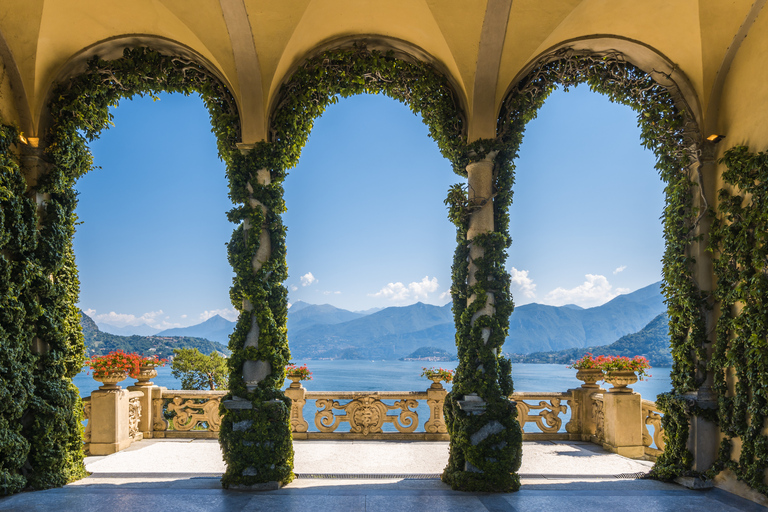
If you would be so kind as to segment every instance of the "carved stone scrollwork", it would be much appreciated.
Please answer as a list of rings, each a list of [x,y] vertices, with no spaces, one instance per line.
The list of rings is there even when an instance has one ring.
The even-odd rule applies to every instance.
[[[303,408],[307,401],[303,399],[292,399],[292,406],[290,416],[290,421],[292,432],[302,433],[307,431],[309,426],[307,422],[303,417]]]
[[[427,403],[430,409],[430,419],[425,424],[425,431],[429,433],[447,433],[447,427],[444,421],[444,398],[442,399],[428,399]]]
[[[387,411],[387,407],[384,403],[373,397],[364,397],[353,400],[346,406],[347,414],[347,419],[350,424],[350,432],[366,435],[370,433],[380,433]]]
[[[88,422],[85,427],[84,432],[84,443],[90,443],[91,439],[91,403],[90,399],[84,399],[82,403],[83,405],[84,419],[89,421]]]
[[[566,404],[571,410],[571,417],[569,421],[565,426],[565,430],[570,434],[575,434],[580,433],[581,430],[580,421],[578,420],[580,411],[579,409],[579,405],[577,400],[566,400]]]
[[[141,403],[139,397],[133,397],[129,399],[129,435],[132,439],[136,438],[139,433],[139,423],[141,416]]]
[[[164,403],[164,398],[153,398],[152,402],[153,408],[153,431],[163,431],[167,430],[168,426],[168,422],[164,419],[163,415]]]
[[[182,397],[176,396],[167,406],[168,413],[175,413],[172,422],[172,426],[173,430],[188,431],[196,427],[201,423],[206,423],[209,431],[220,431],[221,419],[219,412],[220,398],[214,398],[206,400],[199,404],[196,399],[189,399],[185,401]]]
[[[567,405],[561,405],[561,398],[551,398],[549,402],[542,400],[538,405],[534,405],[526,403],[521,400],[517,401],[518,420],[522,428],[529,422],[534,422],[542,432],[549,433],[558,433],[562,424],[562,419],[559,414],[567,412]],[[531,409],[535,410],[542,409],[537,415],[529,415]]]
[[[593,421],[595,425],[595,436],[598,441],[605,441],[604,420],[604,402],[601,400],[593,400],[592,405],[592,413]]]
[[[652,409],[644,407],[643,412],[644,419],[643,426],[643,434],[642,434],[644,446],[650,447],[654,443],[656,444],[656,448],[663,451],[665,449],[664,432],[661,423],[662,416]],[[654,427],[654,432],[652,438],[646,425],[650,425]]]
[[[316,404],[318,411],[315,417],[315,423],[320,432],[334,432],[341,422],[348,422],[350,426],[350,432],[365,435],[382,433],[382,425],[386,422],[392,423],[400,433],[411,433],[418,427],[418,413],[412,410],[418,406],[418,401],[414,399],[407,399],[398,400],[391,406],[383,403],[377,395],[366,395],[356,397],[347,404],[341,405],[339,401],[328,399],[317,399]],[[388,410],[400,410],[399,415],[387,415]],[[344,410],[346,414],[334,415],[333,409]]]

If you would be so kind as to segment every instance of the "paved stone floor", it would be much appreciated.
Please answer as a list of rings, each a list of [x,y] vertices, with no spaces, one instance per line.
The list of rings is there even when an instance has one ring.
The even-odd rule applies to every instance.
[[[650,469],[651,463],[631,460],[609,453],[592,444],[573,442],[525,442],[521,474],[523,487],[519,493],[503,494],[465,493],[453,491],[437,478],[448,458],[448,443],[295,441],[295,468],[298,478],[281,490],[259,493],[247,493],[220,489],[219,477],[225,468],[217,441],[152,440],[138,443],[127,450],[107,457],[88,457],[85,464],[91,476],[62,488],[14,495],[0,499],[0,510],[78,512],[94,510],[118,511],[152,510],[193,512],[200,511],[269,511],[282,512],[316,510],[339,511],[416,511],[420,512],[445,511],[628,511],[767,511],[765,507],[720,490],[692,491],[676,485],[635,478]]]

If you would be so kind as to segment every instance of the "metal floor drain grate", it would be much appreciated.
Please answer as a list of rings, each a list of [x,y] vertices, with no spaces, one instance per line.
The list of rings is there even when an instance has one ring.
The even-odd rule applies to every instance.
[[[404,479],[417,480],[429,480],[440,479],[440,473],[431,474],[427,473],[423,474],[399,474],[393,473],[365,474],[327,473],[295,473],[296,479],[396,479],[400,480]]]
[[[647,474],[648,473],[642,472],[638,472],[636,473],[624,473],[617,475],[615,475],[615,478],[620,479],[642,479],[646,478]]]

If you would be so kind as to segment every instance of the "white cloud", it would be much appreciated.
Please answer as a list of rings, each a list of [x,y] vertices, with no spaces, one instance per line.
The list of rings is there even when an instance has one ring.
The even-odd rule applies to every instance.
[[[147,325],[158,330],[162,330],[177,327],[182,327],[180,323],[168,321],[169,317],[161,310],[145,313],[139,316],[131,314],[118,313],[113,311],[108,313],[100,314],[96,314],[96,309],[88,309],[83,311],[97,323],[108,324],[117,327],[136,326]]]
[[[412,282],[405,286],[402,282],[390,283],[379,291],[373,294],[369,294],[369,296],[386,298],[394,302],[402,302],[412,300],[427,299],[429,294],[435,292],[439,287],[438,281],[436,277],[430,279],[427,275],[419,282]]]
[[[332,295],[330,294],[336,295],[340,295],[341,293],[341,291],[324,291],[323,294],[326,295]]]
[[[295,285],[291,285],[290,288],[291,291],[297,291],[298,289],[299,288]]]
[[[585,282],[575,288],[569,289],[559,287],[549,292],[544,299],[544,304],[559,306],[567,304],[574,304],[584,307],[592,307],[600,305],[608,301],[621,294],[627,293],[631,290],[624,288],[618,288],[614,289],[605,276],[599,275],[587,274]]]
[[[106,323],[117,327],[136,326],[146,324],[151,326],[160,328],[169,323],[160,320],[165,313],[161,310],[145,313],[140,316],[129,314],[117,313],[113,311],[105,314],[94,314],[97,310],[90,309],[85,312],[97,322]]]
[[[181,315],[182,320],[183,319],[185,319],[189,316],[185,314]]]
[[[300,278],[302,286],[308,286],[316,282],[317,282],[317,280],[310,271],[308,273],[304,275]]]
[[[615,275],[625,270],[627,267],[626,265],[623,265],[618,267],[613,271],[614,276]]]
[[[200,320],[205,321],[212,317],[217,315],[221,316],[226,319],[232,321],[236,321],[239,313],[235,310],[230,308],[226,308],[208,311],[207,310],[200,314]]]
[[[531,299],[535,299],[536,295],[536,285],[531,278],[528,277],[529,271],[527,270],[519,270],[514,267],[511,267],[510,272],[511,282],[516,285],[526,298]]]

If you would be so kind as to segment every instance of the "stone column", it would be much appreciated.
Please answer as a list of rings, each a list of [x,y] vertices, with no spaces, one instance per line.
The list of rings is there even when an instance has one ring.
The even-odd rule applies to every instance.
[[[265,361],[253,361],[249,360],[244,362],[243,377],[249,392],[253,391],[261,380],[267,377],[272,371],[271,365]],[[261,228],[259,240],[259,247],[252,260],[253,272],[258,272],[271,256],[271,238],[265,221]],[[256,315],[253,314],[250,329],[246,338],[245,348],[252,347],[258,348],[260,331]],[[252,185],[248,182],[247,187],[250,194],[249,199],[251,208],[260,208],[266,217],[267,207],[252,196],[254,190]],[[265,186],[271,183],[270,171],[266,169],[259,169],[256,178],[258,185]],[[253,311],[253,306],[246,298],[242,306],[245,311]],[[246,218],[244,228],[244,236],[248,237],[251,228],[250,223]]]
[[[703,213],[707,207],[716,205],[717,169],[714,143],[704,140],[701,146],[701,155],[698,162],[691,167],[693,181],[699,185],[693,188],[693,206]],[[699,416],[691,416],[688,448],[693,455],[693,470],[699,472],[708,470],[717,458],[719,446],[719,428],[713,423]],[[691,255],[696,261],[693,276],[700,290],[704,293],[710,293],[714,288],[715,283],[712,254],[707,249],[712,220],[704,213],[699,218],[694,234],[701,238],[691,244]],[[699,369],[696,377],[704,381],[700,388],[685,395],[690,402],[706,409],[717,409],[717,399],[711,388],[713,381],[712,371],[707,372]],[[707,333],[706,352],[707,362],[712,356],[718,310],[705,311],[705,328]]]
[[[233,375],[232,395],[221,403],[227,411],[223,419],[219,438],[227,465],[222,481],[225,488],[254,491],[273,490],[292,478],[292,462],[293,456],[290,423],[290,403],[273,379],[282,374],[281,363],[284,358],[265,355],[256,361],[254,356],[242,362],[242,382],[238,375]],[[236,347],[234,358],[240,349],[252,353],[273,342],[275,350],[283,350],[285,332],[282,325],[276,326],[264,321],[265,317],[276,316],[268,296],[280,284],[271,282],[275,277],[270,270],[282,271],[283,262],[277,260],[272,242],[272,226],[279,221],[259,198],[276,196],[280,187],[270,187],[272,180],[271,171],[262,164],[254,165],[260,154],[250,145],[238,145],[246,157],[235,172],[248,172],[247,181],[237,196],[246,202],[242,229],[237,236],[245,236],[245,248],[258,232],[258,246],[253,254],[237,254],[238,264],[236,270],[245,283],[241,319],[247,329],[242,349]],[[252,225],[260,221],[260,226]]]
[[[494,160],[497,153],[493,151],[484,158],[467,166],[469,213],[467,229],[468,255],[467,286],[472,287],[481,283],[486,296],[480,296],[468,289],[467,305],[473,312],[468,326],[466,316],[460,322],[457,343],[459,347],[460,361],[457,371],[456,382],[446,405],[446,414],[451,442],[449,463],[442,478],[454,488],[469,491],[492,491],[499,492],[514,491],[519,488],[519,478],[515,473],[519,468],[522,438],[519,425],[515,418],[515,403],[502,394],[498,379],[498,353],[495,344],[489,347],[489,339],[497,337],[492,331],[497,324],[494,292],[503,284],[493,282],[491,277],[481,274],[481,260],[490,257],[481,243],[481,237],[495,232],[494,209]]]
[[[39,138],[35,137],[28,137],[25,144],[20,145],[21,151],[20,161],[27,185],[27,196],[35,202],[37,213],[37,228],[39,231],[42,227],[42,221],[45,216],[45,206],[50,199],[50,194],[46,193],[41,193],[37,191],[39,179],[46,174],[48,164],[43,160],[44,153],[43,149],[39,145]],[[32,345],[31,349],[34,354],[41,355],[47,354],[50,350],[49,343],[36,336],[32,340]]]

